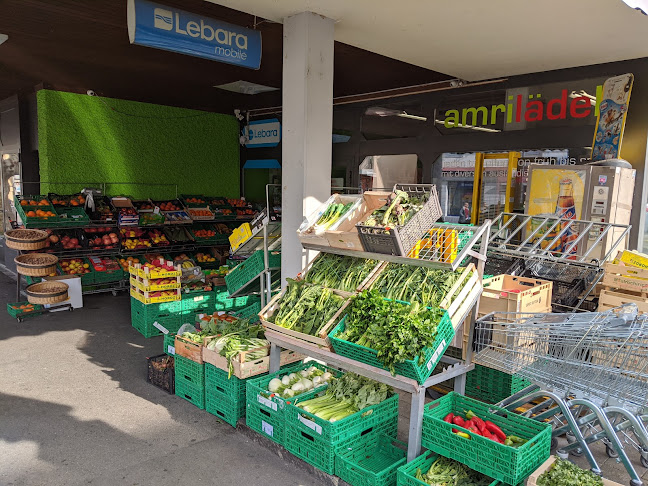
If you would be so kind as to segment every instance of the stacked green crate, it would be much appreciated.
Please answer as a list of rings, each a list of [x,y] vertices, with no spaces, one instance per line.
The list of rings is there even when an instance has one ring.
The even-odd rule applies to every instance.
[[[176,301],[152,304],[145,304],[136,299],[131,297],[131,318],[132,326],[146,338],[161,335],[162,331],[154,325],[156,322],[170,332],[175,333],[182,326],[181,311],[181,301]]]
[[[530,382],[516,375],[512,375],[493,369],[479,365],[475,365],[475,369],[466,374],[466,383],[465,394],[480,401],[492,404],[497,403],[531,385]]]
[[[185,322],[194,323],[196,314],[212,314],[214,311],[215,294],[211,291],[204,292],[196,292],[182,293],[181,300],[181,319]]]
[[[295,401],[287,405],[285,413],[284,445],[289,452],[330,475],[335,473],[335,457],[338,452],[355,447],[366,442],[376,442],[382,433],[392,438],[396,437],[398,422],[398,395],[395,394],[379,404],[365,408],[341,420],[334,422],[326,421],[295,406]],[[311,398],[318,396],[323,392],[317,392]]]
[[[200,409],[205,409],[206,398],[205,381],[205,364],[195,362],[182,356],[175,355],[175,394],[188,401]]]
[[[277,372],[254,377],[247,381],[246,396],[247,405],[246,412],[246,425],[251,429],[281,445],[284,445],[285,435],[285,420],[284,413],[286,406],[286,400],[268,391],[268,386],[271,380],[286,375],[287,371],[283,369]],[[333,373],[336,377],[340,375],[338,371],[315,362],[293,364],[290,372],[297,373],[312,366]],[[319,389],[300,395],[300,399],[303,400],[320,391]]]
[[[216,287],[214,290],[215,301],[214,306],[214,311],[224,311],[228,312],[241,310],[256,303],[260,303],[260,297],[257,295],[250,295],[231,298],[225,287]]]
[[[246,395],[245,392],[247,379],[240,379],[234,376],[228,377],[228,372],[220,369],[206,362],[205,367],[205,384],[206,410],[235,428],[239,419],[245,416]]]

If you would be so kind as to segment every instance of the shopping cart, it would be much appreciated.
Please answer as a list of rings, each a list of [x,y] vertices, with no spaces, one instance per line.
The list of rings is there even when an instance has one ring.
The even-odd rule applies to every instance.
[[[638,316],[636,306],[629,305],[601,313],[556,314],[491,313],[476,324],[474,346],[476,363],[508,373],[518,375],[532,382],[536,386],[521,392],[502,403],[511,411],[525,404],[534,403],[525,413],[535,419],[554,422],[553,438],[566,434],[570,444],[558,451],[559,455],[582,451],[586,456],[594,472],[601,472],[588,445],[602,439],[611,454],[617,455],[628,471],[633,486],[643,484],[627,456],[618,434],[639,450],[643,462],[648,456],[648,434],[645,426],[648,401],[648,316]]]

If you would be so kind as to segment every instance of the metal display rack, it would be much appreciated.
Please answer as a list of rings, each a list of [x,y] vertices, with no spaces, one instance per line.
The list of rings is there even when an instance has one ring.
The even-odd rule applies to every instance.
[[[411,401],[407,460],[411,461],[420,455],[424,404],[427,389],[448,380],[453,379],[455,391],[465,394],[466,373],[474,369],[472,362],[472,347],[467,347],[465,360],[443,356],[440,361],[450,365],[440,373],[431,376],[421,385],[415,380],[398,375],[394,376],[388,371],[359,362],[324,349],[316,349],[299,340],[266,328],[265,335],[271,344],[270,361],[270,373],[279,370],[281,348],[289,349],[322,361],[331,366],[350,371],[393,387],[411,395]],[[476,259],[479,277],[482,278],[491,223],[487,220],[481,227],[467,227],[463,225],[434,224],[424,239],[428,241],[429,246],[415,258],[354,251],[329,247],[303,245],[306,249],[355,257],[455,271],[468,256]],[[465,311],[460,319],[461,323],[468,317],[470,326],[468,342],[472,342],[474,327],[477,316],[480,294],[478,292],[470,304],[464,307]],[[432,237],[436,234],[441,238],[457,237],[463,235],[465,243],[460,251],[435,251],[434,248],[444,248]]]
[[[270,267],[269,260],[269,252],[279,250],[281,246],[281,223],[280,218],[272,219],[270,191],[282,186],[278,184],[266,184],[266,208],[255,217],[250,224],[252,231],[251,236],[232,251],[232,255],[244,255],[249,256],[261,249],[264,253],[264,270],[252,278],[238,290],[230,294],[232,298],[252,294],[261,294],[261,305],[264,306],[271,300],[273,283],[276,283],[281,276],[281,267]]]

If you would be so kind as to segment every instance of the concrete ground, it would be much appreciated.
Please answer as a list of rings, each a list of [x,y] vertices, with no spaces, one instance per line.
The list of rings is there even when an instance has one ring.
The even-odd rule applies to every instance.
[[[0,311],[0,486],[149,485],[239,484],[249,486],[321,486],[333,484],[331,479],[314,474],[312,469],[256,434],[233,428],[176,396],[170,395],[146,382],[146,357],[161,354],[162,337],[145,339],[130,326],[129,296],[105,294],[85,297],[85,308],[72,312],[59,312],[18,322]],[[593,447],[606,478],[625,484],[630,482],[621,465],[606,456],[602,444]],[[0,273],[0,298],[2,302],[15,302],[15,282]],[[399,437],[406,440],[409,410],[408,395],[401,395]],[[630,451],[638,472],[648,480],[645,469],[638,465],[638,453]],[[576,463],[585,467],[582,457]]]

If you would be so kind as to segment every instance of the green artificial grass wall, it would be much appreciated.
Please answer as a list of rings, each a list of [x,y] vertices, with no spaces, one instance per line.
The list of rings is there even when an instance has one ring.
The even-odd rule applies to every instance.
[[[201,194],[212,196],[239,197],[240,190],[239,131],[238,121],[232,116],[144,103],[40,89],[37,93],[39,150],[41,193],[55,192],[63,194],[75,193],[91,183],[107,182],[106,191],[107,195],[127,195],[137,198],[150,197],[154,199],[170,198],[175,195],[175,186],[156,186],[155,183],[178,184],[178,194]],[[134,186],[125,182],[141,183]],[[71,185],[63,184],[68,182],[79,183]]]

